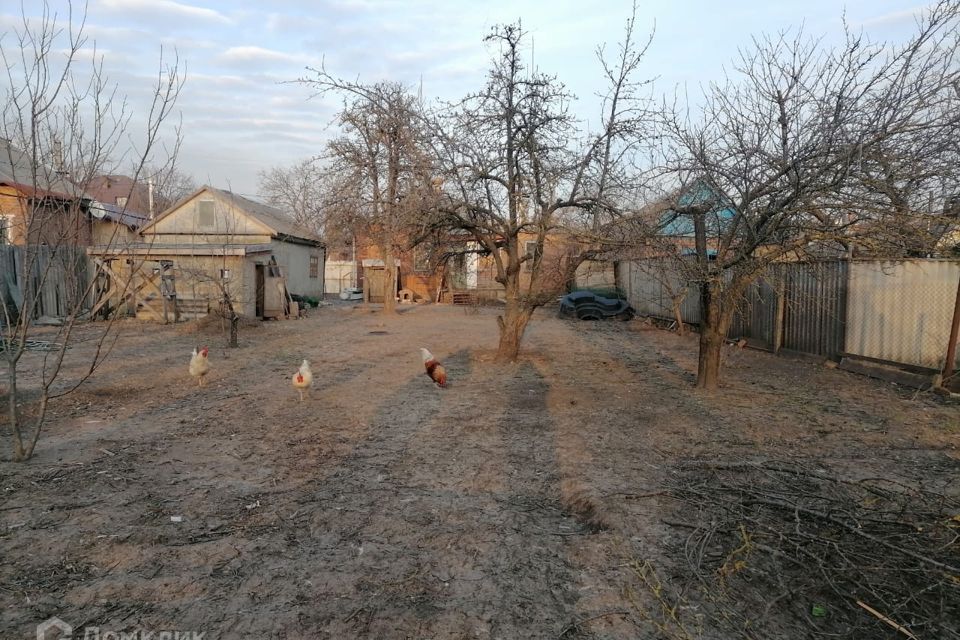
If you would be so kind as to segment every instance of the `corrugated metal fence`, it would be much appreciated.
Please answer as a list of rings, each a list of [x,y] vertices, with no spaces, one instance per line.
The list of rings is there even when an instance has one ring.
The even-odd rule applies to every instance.
[[[93,269],[85,250],[81,247],[18,246],[0,245],[0,303],[6,307],[8,314],[0,313],[0,324],[4,323],[6,317],[16,318],[25,301],[34,300],[33,319],[43,316],[64,317],[72,312],[89,308],[89,300],[85,295]]]
[[[733,338],[747,338],[752,345],[776,351],[783,349],[835,358],[845,353],[909,365],[938,369],[943,365],[960,273],[960,261],[918,259],[897,261],[834,261],[774,264],[749,288],[740,304],[729,334]],[[621,262],[618,268],[619,285],[640,314],[673,319],[672,294],[682,294],[681,315],[686,323],[697,324],[700,319],[699,294],[694,286],[685,287],[675,267],[657,260]]]
[[[942,367],[949,336],[960,269],[960,262],[936,260],[901,261],[853,262],[850,268],[848,310],[847,351],[856,355],[938,369]]]

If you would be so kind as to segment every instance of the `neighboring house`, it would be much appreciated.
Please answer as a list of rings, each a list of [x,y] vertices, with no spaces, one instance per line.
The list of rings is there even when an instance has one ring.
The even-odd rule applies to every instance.
[[[467,233],[450,233],[440,240],[425,241],[410,250],[396,252],[395,263],[398,272],[396,297],[409,297],[412,301],[445,302],[487,300],[503,300],[504,288],[496,279],[496,260]],[[572,236],[557,230],[546,237],[541,270],[541,282],[548,291],[560,294],[577,287],[610,288],[614,286],[614,269],[612,263],[596,261],[585,262],[576,271],[576,282],[567,272],[568,259],[578,256],[585,247]],[[358,281],[357,286],[365,290],[365,298],[374,303],[383,302],[384,263],[379,248],[367,239],[359,236],[355,252],[352,247],[330,253],[343,282]],[[522,232],[519,239],[522,251],[532,252],[536,245],[536,234]],[[528,290],[534,262],[525,261],[520,276],[521,289]],[[337,283],[328,283],[328,294],[342,290]]]
[[[366,290],[366,297],[370,302],[379,303],[383,301],[383,289],[386,276],[383,259],[380,250],[372,240],[359,234],[355,239],[355,246],[346,246],[331,250],[328,265],[328,274],[331,280],[326,287],[327,294],[337,294],[347,288],[356,287]],[[413,300],[419,301],[435,299],[440,276],[439,263],[429,255],[429,250],[423,245],[407,251],[397,251],[394,265],[398,269],[396,298],[402,293],[411,295]]]
[[[29,155],[12,145],[10,141],[0,137],[0,244],[31,244],[89,246],[92,241],[92,221],[89,213],[90,197],[72,183],[61,173],[48,166],[35,164]]]
[[[730,222],[735,218],[736,213],[726,197],[720,194],[705,180],[698,180],[690,186],[673,194],[670,198],[660,201],[658,210],[656,205],[652,206],[657,217],[656,230],[661,239],[666,239],[683,254],[694,255],[695,233],[694,216],[686,211],[699,207],[707,207],[708,211],[705,215],[705,226],[708,249],[708,254],[716,254],[715,248],[717,239]]]
[[[92,218],[92,244],[96,247],[124,247],[139,241],[138,229],[149,221],[147,214],[140,214],[126,209],[121,205],[111,204],[98,201],[94,201],[90,207],[90,214]]]
[[[121,175],[106,175],[94,177],[90,181],[85,191],[99,203],[118,207],[121,210],[148,218],[150,213],[150,199],[148,187],[135,181],[129,177]]]
[[[452,302],[482,300],[503,300],[505,293],[503,285],[496,281],[497,271],[495,257],[466,236],[453,240],[439,254],[438,283],[441,302]],[[588,247],[569,234],[559,230],[547,234],[544,240],[543,254],[540,258],[540,277],[533,293],[546,296],[561,295],[577,287],[597,287],[612,279],[614,268],[594,261],[583,263],[574,273],[570,272],[571,260],[579,259],[581,252]],[[520,233],[518,239],[521,251],[532,258],[537,244],[537,235],[533,233]],[[532,259],[523,262],[520,274],[520,287],[522,292],[530,291],[534,263]]]
[[[221,304],[226,290],[240,314],[249,317],[277,317],[277,303],[286,304],[286,293],[314,297],[323,296],[325,251],[323,242],[309,231],[298,226],[282,211],[227,191],[204,186],[175,204],[139,230],[139,241],[125,247],[94,247],[90,253],[110,263],[112,271],[122,278],[131,273],[143,285],[137,306],[147,306],[155,313],[150,296],[175,293],[178,305],[200,314]],[[173,277],[161,284],[144,282],[157,275]]]

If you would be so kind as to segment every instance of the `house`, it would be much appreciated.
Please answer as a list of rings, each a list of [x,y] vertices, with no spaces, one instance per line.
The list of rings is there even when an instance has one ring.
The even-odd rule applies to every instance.
[[[441,248],[432,250],[426,247],[418,247],[413,262],[415,269],[422,264],[422,274],[432,276],[429,284],[434,295],[442,302],[503,301],[505,293],[504,287],[496,280],[497,270],[495,257],[467,235],[449,237]],[[550,296],[563,294],[575,288],[606,288],[614,286],[612,264],[603,261],[581,260],[581,252],[589,247],[572,234],[558,229],[546,235],[540,260],[540,276],[535,293]],[[532,257],[537,245],[536,233],[521,232],[518,237],[519,246],[524,253]],[[530,290],[534,263],[532,259],[523,263],[520,274],[520,287],[522,291]],[[570,260],[580,260],[580,264],[574,273],[570,272]]]
[[[128,210],[123,205],[111,204],[96,200],[91,203],[89,209],[92,220],[92,245],[102,247],[112,246],[123,247],[139,241],[138,229],[148,223],[149,219],[147,215]]]
[[[127,246],[91,248],[90,254],[106,263],[115,281],[114,291],[132,291],[138,313],[159,316],[159,302],[175,300],[177,305],[169,305],[175,313],[186,312],[201,315],[230,300],[236,310],[246,317],[282,317],[290,295],[323,297],[325,250],[323,242],[311,232],[298,226],[282,211],[231,192],[204,186],[179,201],[140,229],[138,241]]]
[[[327,263],[326,293],[336,295],[350,288],[357,287],[366,291],[365,299],[378,304],[383,301],[383,288],[386,277],[383,258],[379,248],[369,237],[356,234],[350,244],[330,250]],[[432,259],[427,243],[409,250],[396,252],[394,265],[397,270],[397,290],[393,296],[399,297],[401,292],[412,301],[427,301],[436,299],[440,273],[438,260]]]
[[[27,244],[60,246],[64,245],[89,246],[92,241],[92,221],[89,213],[90,197],[66,178],[66,174],[38,162],[12,144],[10,140],[0,138],[0,244]]]
[[[397,270],[397,290],[393,295],[399,299],[420,302],[496,301],[504,298],[504,288],[496,279],[496,260],[466,232],[450,232],[421,242],[411,249],[396,252],[394,266]],[[564,293],[573,288],[615,288],[613,264],[608,261],[582,261],[573,280],[566,269],[568,257],[578,257],[586,245],[567,232],[556,230],[547,235],[541,263],[541,280],[547,290]],[[356,245],[331,251],[328,272],[336,281],[327,283],[327,293],[338,293],[347,287],[356,286],[364,290],[364,299],[374,303],[383,302],[384,262],[380,249],[368,238],[357,236]],[[522,232],[518,239],[522,250],[532,254],[536,244],[536,234]],[[529,288],[533,262],[526,261],[520,275],[521,289]]]
[[[101,175],[91,179],[85,190],[96,201],[105,205],[114,206],[119,210],[149,218],[151,211],[151,206],[149,188],[127,176],[119,175]]]
[[[656,203],[649,209],[656,217],[655,227],[659,239],[679,250],[682,255],[695,255],[695,232],[694,215],[688,212],[698,209],[706,209],[704,224],[709,255],[716,255],[717,240],[735,217],[736,211],[725,196],[718,194],[716,189],[707,180],[699,179],[689,186]]]

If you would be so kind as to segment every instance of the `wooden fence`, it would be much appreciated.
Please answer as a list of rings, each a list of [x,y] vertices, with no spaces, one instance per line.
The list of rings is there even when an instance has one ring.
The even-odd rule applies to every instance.
[[[19,317],[22,309],[31,308],[32,319],[43,317],[63,317],[73,312],[89,310],[91,299],[86,293],[94,272],[92,264],[83,247],[53,247],[42,245],[20,246],[0,245],[0,303],[6,309],[6,313],[0,313],[0,324],[5,323],[7,318],[14,320]]]

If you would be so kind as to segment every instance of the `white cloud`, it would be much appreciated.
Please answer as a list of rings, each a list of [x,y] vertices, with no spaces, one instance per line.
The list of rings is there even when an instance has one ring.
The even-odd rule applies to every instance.
[[[908,22],[912,23],[919,18],[927,7],[925,6],[918,6],[912,8],[888,13],[866,19],[862,23],[863,26],[882,26],[897,25]]]
[[[138,14],[145,17],[153,15],[158,15],[183,19],[190,19],[229,24],[233,22],[229,17],[215,10],[182,3],[171,0],[98,0],[94,8],[117,13]]]
[[[257,46],[235,46],[227,49],[217,56],[217,61],[222,63],[229,64],[272,63],[295,63],[302,64],[308,61],[303,57],[288,53]]]

